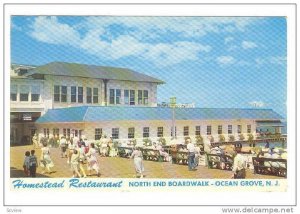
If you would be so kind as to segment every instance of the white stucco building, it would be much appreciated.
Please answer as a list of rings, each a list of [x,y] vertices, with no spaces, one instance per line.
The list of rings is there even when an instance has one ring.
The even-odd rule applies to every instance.
[[[172,109],[168,107],[157,107],[157,87],[165,82],[160,80],[128,69],[70,63],[55,62],[40,66],[27,66],[13,65],[11,72],[11,143],[16,144],[24,143],[30,140],[33,134],[37,133],[39,137],[83,135],[90,140],[98,140],[104,134],[120,141],[125,141],[129,139],[135,139],[140,142],[147,137],[155,141],[162,137],[168,141],[173,137],[172,128]],[[189,136],[193,139],[200,134],[205,140],[213,137],[217,142],[221,134],[227,141],[231,135],[238,139],[241,134],[247,138],[249,134],[256,136],[256,131],[268,124],[271,132],[280,132],[281,122],[282,117],[270,109],[246,109],[224,108],[175,108],[175,135],[179,140]]]

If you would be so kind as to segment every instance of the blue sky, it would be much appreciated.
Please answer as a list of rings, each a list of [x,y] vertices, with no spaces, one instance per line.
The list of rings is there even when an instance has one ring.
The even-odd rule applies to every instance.
[[[287,75],[286,62],[287,52],[286,39],[286,19],[282,17],[136,17],[58,16],[13,16],[11,28],[11,58],[13,63],[40,65],[55,61],[71,62],[129,68],[164,80],[166,84],[158,86],[158,102],[168,102],[170,96],[177,96],[177,103],[195,103],[197,107],[271,108],[286,118]]]

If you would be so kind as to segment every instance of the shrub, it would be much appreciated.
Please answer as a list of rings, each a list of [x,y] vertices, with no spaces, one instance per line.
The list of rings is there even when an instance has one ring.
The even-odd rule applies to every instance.
[[[162,137],[158,139],[158,143],[159,141],[164,147],[166,144],[166,139]]]
[[[245,138],[243,134],[240,134],[239,136],[239,140],[243,141]]]
[[[225,142],[225,138],[224,135],[219,135],[219,142]]]
[[[254,138],[253,134],[249,133],[251,134],[248,134],[248,141],[251,142],[255,139]]]
[[[201,135],[197,135],[196,138],[196,144],[203,144],[203,137]]]
[[[234,142],[235,140],[235,139],[234,135],[230,135],[229,138],[229,142]]]
[[[210,142],[213,143],[214,141],[214,137],[212,135],[210,138]]]
[[[143,140],[144,144],[143,142],[144,146],[151,146],[152,144],[152,143],[151,139],[147,138],[144,138]]]

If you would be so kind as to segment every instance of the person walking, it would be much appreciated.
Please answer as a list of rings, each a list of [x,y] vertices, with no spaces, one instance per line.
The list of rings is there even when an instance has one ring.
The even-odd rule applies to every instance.
[[[23,164],[24,173],[27,178],[29,175],[29,163],[30,153],[31,152],[27,151],[25,152],[25,156]]]
[[[37,162],[37,157],[35,155],[35,150],[31,150],[31,154],[29,158],[29,166],[30,176],[32,177],[36,177],[36,170],[38,165]]]
[[[41,156],[40,160],[41,162],[41,166],[42,168],[46,168],[49,174],[51,174],[52,173],[51,168],[55,167],[54,166],[54,162],[53,164],[50,154],[50,150],[47,146],[47,144],[45,141],[43,144],[43,148],[41,150]],[[45,172],[45,170],[43,170],[42,174],[46,173]]]
[[[86,178],[87,177],[84,167],[86,159],[85,151],[85,147],[84,144],[80,143],[79,146],[78,150],[79,156],[79,166],[80,172],[82,172],[84,178]]]
[[[68,145],[67,159],[67,163],[68,165],[71,161],[72,153],[73,155],[75,148],[76,150],[76,147],[74,143],[73,138],[71,138]]]
[[[144,167],[143,164],[143,159],[142,152],[136,147],[134,147],[134,151],[132,153],[130,157],[131,157],[131,160],[133,157],[135,167],[136,175],[137,178],[139,173],[140,174],[140,178],[143,178]]]
[[[234,160],[233,167],[232,172],[233,170],[233,176],[231,176],[235,179],[245,179],[246,175],[246,161],[244,157],[239,153],[238,154],[236,150],[234,154],[235,155]]]
[[[87,167],[88,171],[88,175],[91,176],[91,171],[94,170],[96,171],[98,178],[100,175],[99,170],[99,166],[97,158],[97,151],[96,151],[94,143],[91,143],[90,146],[88,153],[86,154],[88,166]]]
[[[195,148],[190,139],[187,139],[186,141],[187,145],[188,155],[188,167],[189,171],[196,170],[195,167]]]
[[[33,146],[34,149],[39,148],[38,139],[36,132],[32,138]]]
[[[67,146],[67,142],[64,136],[62,136],[60,141],[59,142],[59,146],[61,150],[61,158],[63,158],[67,156],[66,153]]]
[[[74,179],[77,175],[80,179],[81,175],[79,171],[79,152],[76,150],[74,150],[71,156],[70,162],[71,166],[71,169],[73,173],[73,177]]]

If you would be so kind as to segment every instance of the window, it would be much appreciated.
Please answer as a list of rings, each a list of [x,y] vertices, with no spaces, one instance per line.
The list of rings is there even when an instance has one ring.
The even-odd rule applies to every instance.
[[[128,128],[128,137],[129,139],[134,138],[134,136],[135,128],[131,127],[132,128]]]
[[[72,103],[76,103],[77,97],[77,87],[75,86],[71,86],[71,101]]]
[[[92,103],[92,89],[89,87],[86,88],[87,90],[86,103]]]
[[[157,137],[163,137],[163,127],[158,127],[157,130]]]
[[[18,89],[17,91],[17,85],[11,85],[10,94],[10,100],[13,101],[17,101],[17,93]]]
[[[115,139],[119,139],[119,128],[112,128],[112,138]]]
[[[116,89],[116,98],[115,103],[117,104],[121,104],[121,90],[120,89]]]
[[[196,136],[200,136],[201,134],[201,126],[196,126],[195,129],[195,134]]]
[[[56,102],[60,102],[60,86],[55,85],[54,88],[54,101]]]
[[[247,125],[247,133],[251,133],[251,125]]]
[[[184,131],[183,129],[184,135],[184,136],[188,136],[189,134],[189,127],[188,126],[184,126]]]
[[[129,105],[129,90],[124,90],[124,103],[125,105]]]
[[[63,135],[64,137],[68,137],[69,139],[70,135],[70,129],[68,129],[64,128],[63,131]]]
[[[30,89],[29,85],[21,85],[20,90],[20,101],[29,101],[29,93]]]
[[[232,134],[232,125],[228,125],[228,134]]]
[[[142,90],[138,90],[138,104],[141,105],[143,104],[143,91]]]
[[[241,134],[242,130],[242,126],[240,124],[239,126],[238,124],[237,129],[238,134]]]
[[[211,135],[212,129],[212,128],[211,125],[207,126],[207,135]]]
[[[144,90],[144,100],[143,104],[146,105],[148,105],[148,90]]]
[[[78,103],[83,103],[83,87],[78,87]]]
[[[222,134],[222,125],[218,125],[218,134]]]
[[[134,90],[130,90],[130,105],[135,105],[135,91]]]
[[[67,86],[61,86],[61,102],[67,102]]]
[[[31,101],[34,102],[38,102],[40,98],[40,86],[38,85],[32,85],[31,88]]]
[[[102,135],[102,128],[95,128],[95,140],[100,140]]]
[[[45,128],[43,129],[44,131],[44,137],[50,138],[49,137],[49,128]]]
[[[177,135],[177,127],[175,125],[174,129],[175,127],[175,136],[173,136],[173,127],[171,127],[171,137],[176,137]]]
[[[93,103],[98,103],[98,88],[93,88]]]
[[[115,104],[115,90],[114,89],[110,89],[110,100],[109,98],[110,102],[108,103],[112,104]]]
[[[70,137],[70,129],[67,129],[67,137],[71,138]]]
[[[53,136],[56,137],[56,136],[59,137],[59,129],[58,128],[54,128],[53,131]]]
[[[149,137],[149,133],[150,131],[149,127],[143,127],[143,138],[148,138]]]

